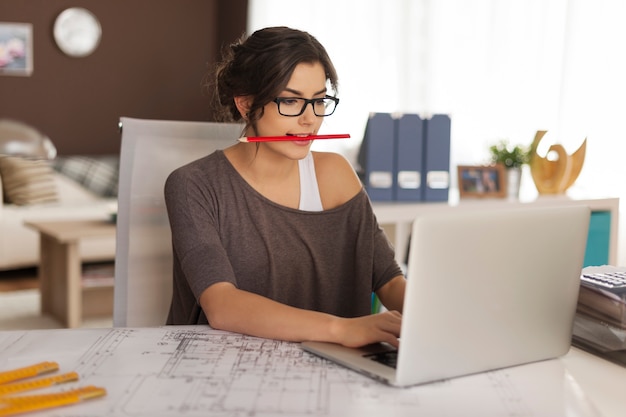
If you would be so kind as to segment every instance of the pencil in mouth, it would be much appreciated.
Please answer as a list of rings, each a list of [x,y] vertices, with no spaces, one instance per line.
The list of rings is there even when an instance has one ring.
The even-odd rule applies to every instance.
[[[304,141],[308,140],[329,139],[337,139],[350,138],[350,134],[326,134],[322,135],[317,135],[299,136],[295,135],[275,136],[242,137],[238,139],[241,142],[247,143],[248,142],[258,142],[281,141]]]

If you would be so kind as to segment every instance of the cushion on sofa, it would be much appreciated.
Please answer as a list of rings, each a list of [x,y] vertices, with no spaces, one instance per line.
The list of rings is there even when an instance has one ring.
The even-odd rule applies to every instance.
[[[115,155],[91,156],[84,156],[76,155],[74,156],[60,156],[55,159],[52,164],[55,170],[77,182],[92,192],[102,197],[116,197],[118,190],[119,164],[119,156]]]
[[[2,183],[2,187],[3,201],[11,204],[20,205],[26,205],[51,202],[55,202],[58,198],[55,183],[53,177],[53,171],[49,162],[41,160],[30,160],[18,157],[0,157],[0,179]]]
[[[59,203],[65,205],[89,203],[102,200],[104,199],[95,193],[89,190],[74,180],[58,172],[54,171],[54,178],[57,189],[58,199]]]

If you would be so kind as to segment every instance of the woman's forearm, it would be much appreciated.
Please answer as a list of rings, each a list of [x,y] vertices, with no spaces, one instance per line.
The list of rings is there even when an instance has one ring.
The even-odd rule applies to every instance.
[[[291,307],[253,293],[240,290],[229,283],[217,283],[205,290],[200,299],[201,305],[211,326],[217,329],[226,330],[260,337],[300,342],[305,340],[336,341],[336,332],[337,318],[328,314]]]
[[[318,341],[331,342],[354,347],[362,346],[377,342],[386,342],[397,347],[401,324],[401,314],[396,311],[389,311],[384,313],[353,318],[343,318],[324,313],[291,307],[253,293],[240,290],[229,283],[218,283],[206,289],[199,300],[211,326],[218,329],[266,338],[297,342],[306,341]]]

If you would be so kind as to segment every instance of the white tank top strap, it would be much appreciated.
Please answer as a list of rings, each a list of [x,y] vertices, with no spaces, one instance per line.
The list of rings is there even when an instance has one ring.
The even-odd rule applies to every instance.
[[[316,176],[315,171],[314,160],[311,152],[303,159],[298,161],[299,165],[300,185],[300,196],[299,209],[306,211],[322,211],[323,209]]]

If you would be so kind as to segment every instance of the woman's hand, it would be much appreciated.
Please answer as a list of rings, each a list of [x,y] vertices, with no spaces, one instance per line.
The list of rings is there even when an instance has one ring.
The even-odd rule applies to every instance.
[[[354,318],[338,318],[333,324],[333,328],[332,332],[335,336],[336,342],[348,347],[359,347],[378,342],[385,342],[395,347],[399,347],[399,340],[402,315],[396,311],[387,311],[382,313]]]

